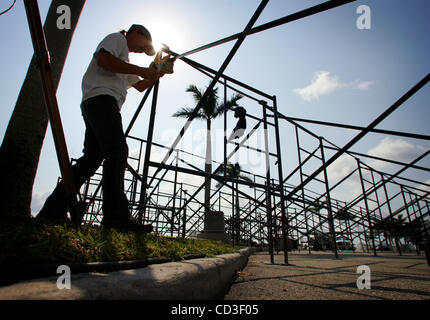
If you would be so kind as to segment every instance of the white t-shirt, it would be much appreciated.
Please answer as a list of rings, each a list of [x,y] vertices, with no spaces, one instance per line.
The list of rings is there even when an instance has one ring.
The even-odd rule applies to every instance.
[[[129,88],[140,80],[139,76],[115,73],[109,71],[97,65],[96,55],[102,48],[114,56],[126,62],[129,62],[129,50],[126,38],[123,34],[118,32],[110,34],[103,39],[97,47],[89,66],[82,80],[82,88],[83,96],[82,101],[100,95],[112,95],[117,101],[120,110],[126,98],[127,92]]]

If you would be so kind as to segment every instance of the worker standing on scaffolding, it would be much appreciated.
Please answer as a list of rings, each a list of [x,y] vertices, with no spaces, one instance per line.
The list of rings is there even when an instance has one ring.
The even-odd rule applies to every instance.
[[[144,53],[150,56],[155,55],[150,32],[143,26],[134,24],[129,30],[110,34],[103,39],[97,48],[82,81],[82,90],[83,94],[81,109],[86,128],[83,155],[72,167],[75,191],[79,190],[82,184],[94,174],[104,160],[102,184],[103,196],[103,218],[102,222],[103,226],[124,228],[135,231],[152,232],[152,225],[139,225],[133,222],[124,190],[124,178],[128,155],[128,147],[123,129],[120,111],[126,97],[128,89],[132,87],[141,92],[152,86],[160,77],[160,73],[152,65],[148,68],[141,67],[129,63],[129,52]],[[47,199],[42,209],[37,216],[38,220],[63,223],[68,221],[66,194],[61,181]]]

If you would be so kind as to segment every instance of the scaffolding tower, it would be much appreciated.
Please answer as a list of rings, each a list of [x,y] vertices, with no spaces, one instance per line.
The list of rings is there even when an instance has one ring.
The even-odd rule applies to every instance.
[[[269,0],[263,0],[243,31],[182,54],[170,53],[209,78],[211,82],[202,98],[170,147],[155,142],[153,136],[159,91],[159,83],[147,90],[126,131],[127,140],[138,152],[129,157],[124,188],[130,204],[130,210],[136,221],[150,223],[154,226],[154,231],[160,234],[181,237],[195,237],[203,228],[206,205],[212,210],[225,213],[226,232],[230,235],[233,242],[254,245],[268,246],[272,264],[274,251],[284,250],[284,262],[288,265],[288,249],[295,246],[311,251],[312,241],[317,236],[327,236],[327,245],[338,258],[339,239],[361,244],[362,248],[376,255],[378,245],[389,245],[387,234],[375,227],[375,222],[404,215],[408,223],[421,226],[427,236],[429,235],[429,192],[425,190],[429,184],[400,176],[407,170],[412,169],[429,172],[430,168],[417,164],[428,156],[428,150],[409,163],[369,155],[351,151],[351,147],[369,133],[384,135],[405,137],[418,140],[430,140],[430,136],[421,134],[378,129],[377,125],[429,82],[430,73],[422,79],[366,127],[289,117],[279,112],[277,97],[264,92],[224,74],[226,68],[247,36],[350,3],[355,0],[329,1],[256,27],[254,25]],[[208,173],[186,160],[185,156],[203,158],[187,150],[178,149],[178,144],[191,124],[209,93],[217,84],[223,87],[225,100],[229,91],[241,94],[249,103],[247,118],[253,125],[238,143],[227,139],[227,110],[224,110],[224,158],[223,163],[212,161],[216,169]],[[243,149],[263,155],[265,160],[266,174],[260,175],[242,170],[252,181],[227,176],[225,169],[228,162],[238,151]],[[80,196],[88,204],[83,223],[96,224],[101,222],[101,174],[97,173],[80,189]],[[221,67],[216,71],[187,57],[192,54],[231,41],[236,41]],[[339,146],[304,126],[306,123],[356,131],[356,135],[345,145]],[[131,136],[130,132],[141,111],[152,93],[152,101],[147,135],[146,139]],[[335,181],[329,177],[328,167],[341,157],[346,157],[355,163],[354,169]],[[358,182],[362,191],[351,201],[336,198],[333,192],[351,181]],[[367,159],[382,161],[399,166],[399,170],[392,175],[371,166]],[[201,200],[202,191],[210,178],[219,184],[212,189],[208,205]],[[282,153],[297,154],[297,165],[283,166]],[[205,181],[199,185],[187,183],[178,174],[202,177]],[[262,131],[263,147],[259,148],[249,144],[250,137]],[[155,148],[167,152],[161,162],[151,161],[151,154]],[[280,137],[280,127],[293,131],[293,136]],[[269,139],[275,142],[274,150],[270,149]]]

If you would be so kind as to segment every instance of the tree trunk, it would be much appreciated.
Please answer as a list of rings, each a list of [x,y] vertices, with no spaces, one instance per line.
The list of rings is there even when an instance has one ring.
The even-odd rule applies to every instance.
[[[0,165],[2,178],[0,184],[1,191],[0,198],[0,219],[19,219],[31,216],[31,202],[32,192],[41,150],[45,136],[48,122],[48,116],[43,94],[41,81],[38,69],[34,65],[35,60],[33,56],[4,137],[0,150]],[[62,15],[56,13],[58,6],[63,5],[65,1],[53,0],[48,12],[44,27],[45,35],[51,59],[52,74],[55,90],[57,89],[73,34],[86,0],[79,0],[66,2],[71,12],[71,29],[57,29],[57,19]]]
[[[207,119],[207,126],[206,147],[205,169],[205,173],[211,174],[212,172],[212,156],[211,131],[211,119]],[[204,199],[205,207],[205,215],[210,214],[210,202],[209,197],[210,199],[211,183],[211,179],[209,179],[206,184],[205,187]],[[205,230],[209,227],[205,225]]]
[[[395,241],[396,247],[398,251],[400,256],[402,256],[402,253],[400,245],[399,240],[396,236],[395,238]]]

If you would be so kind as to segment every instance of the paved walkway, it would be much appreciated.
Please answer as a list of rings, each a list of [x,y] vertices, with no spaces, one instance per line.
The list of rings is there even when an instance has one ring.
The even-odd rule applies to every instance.
[[[284,259],[282,252],[278,255],[275,254],[275,264],[270,264],[270,257],[267,252],[256,253],[250,257],[247,267],[240,273],[225,298],[227,300],[324,300],[328,300],[401,299],[430,299],[430,269],[424,256],[409,253],[402,256],[392,253],[379,253],[378,257],[365,253],[340,253],[338,260],[334,259],[333,252],[317,252],[310,254],[304,251],[289,253],[289,266],[283,265]],[[371,275],[371,289],[357,289],[357,279],[361,274],[356,273],[359,265],[366,265],[370,267]]]

